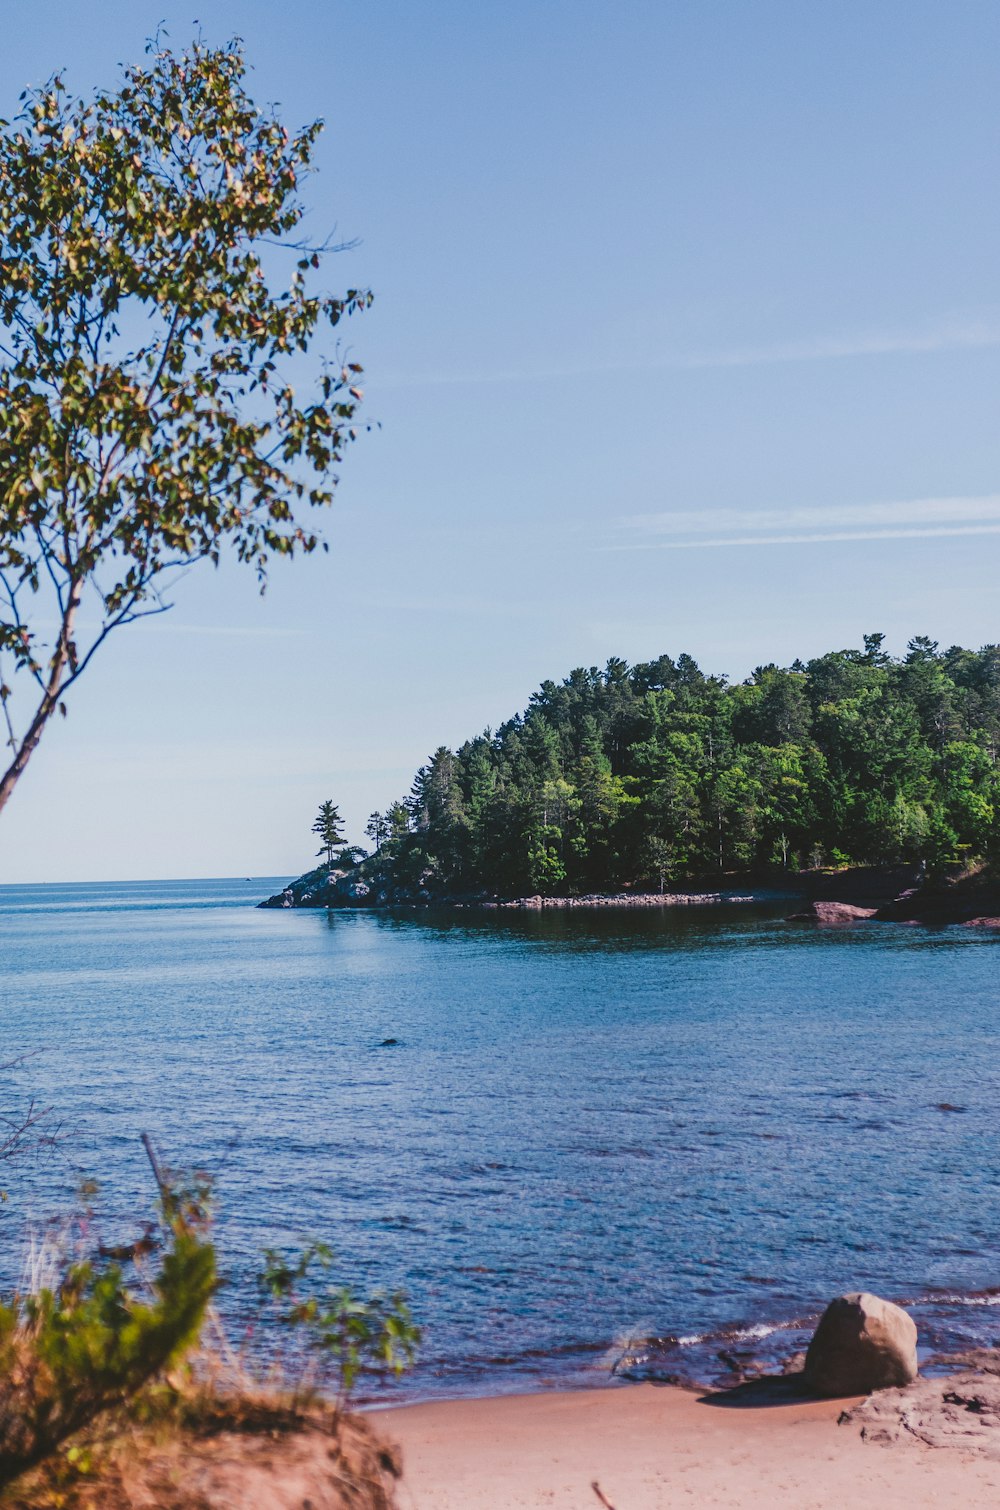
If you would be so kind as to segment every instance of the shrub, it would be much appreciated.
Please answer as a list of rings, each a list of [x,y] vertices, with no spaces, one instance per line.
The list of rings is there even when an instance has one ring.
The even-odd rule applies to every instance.
[[[297,1256],[289,1258],[272,1249],[264,1250],[265,1266],[259,1278],[259,1286],[276,1311],[278,1320],[302,1341],[318,1367],[321,1382],[334,1380],[338,1402],[347,1401],[360,1375],[399,1375],[414,1361],[422,1333],[414,1323],[404,1293],[377,1290],[366,1298],[359,1298],[349,1286],[328,1285],[325,1280],[332,1267],[333,1253],[327,1245],[314,1241]],[[305,1388],[311,1383],[308,1363],[302,1374]]]
[[[205,1236],[199,1208],[185,1192],[160,1188],[167,1241],[158,1271],[147,1286],[127,1281],[120,1261],[84,1259],[65,1262],[58,1282],[0,1305],[0,1485],[8,1484],[105,1411],[133,1397],[151,1379],[183,1355],[197,1341],[208,1304],[217,1284],[215,1250]]]

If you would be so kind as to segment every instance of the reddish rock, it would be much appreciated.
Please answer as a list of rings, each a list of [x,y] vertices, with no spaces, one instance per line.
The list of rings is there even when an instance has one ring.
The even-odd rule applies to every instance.
[[[1000,1359],[994,1350],[968,1356],[972,1367],[955,1374],[918,1381],[905,1388],[887,1390],[871,1397],[841,1416],[841,1424],[860,1426],[862,1438],[871,1443],[887,1446],[920,1442],[934,1448],[956,1448],[965,1454],[973,1453],[1000,1461]]]
[[[826,925],[841,924],[874,918],[877,909],[860,907],[846,903],[830,901],[812,901],[803,910],[790,916],[787,921],[810,921]]]
[[[824,1397],[863,1395],[882,1389],[905,1386],[916,1378],[918,1370],[916,1347],[918,1330],[909,1314],[899,1306],[868,1293],[861,1292],[841,1296],[832,1301],[821,1318],[807,1352],[803,1380],[809,1390]]]

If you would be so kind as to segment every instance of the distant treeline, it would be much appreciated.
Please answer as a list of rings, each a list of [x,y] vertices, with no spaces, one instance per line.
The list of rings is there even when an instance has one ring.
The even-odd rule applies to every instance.
[[[840,650],[785,668],[761,666],[741,685],[704,673],[688,655],[629,666],[620,658],[542,685],[524,713],[452,750],[439,748],[417,774],[409,797],[372,818],[368,830],[380,850],[364,867],[388,885],[440,894],[604,891],[632,884],[655,889],[722,872],[925,860],[932,869],[959,859],[995,855],[1000,837],[1000,646],[945,650],[919,636],[898,661],[882,650],[884,636],[873,633],[859,650]]]

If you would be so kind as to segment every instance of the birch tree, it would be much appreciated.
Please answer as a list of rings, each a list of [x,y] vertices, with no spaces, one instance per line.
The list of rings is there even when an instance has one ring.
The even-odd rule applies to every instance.
[[[322,123],[291,133],[246,93],[246,63],[238,41],[217,49],[198,41],[180,55],[152,42],[144,65],[127,68],[118,90],[74,98],[59,77],[21,97],[20,112],[0,125],[0,709],[9,758],[0,761],[0,811],[9,799],[53,717],[110,634],[145,615],[165,609],[176,576],[194,563],[232,553],[264,582],[271,559],[317,548],[314,511],[330,504],[344,447],[357,436],[360,366],[343,363],[333,333],[344,317],[367,306],[371,296],[355,288],[338,295],[313,287],[330,243],[314,246],[301,239],[302,189]]]

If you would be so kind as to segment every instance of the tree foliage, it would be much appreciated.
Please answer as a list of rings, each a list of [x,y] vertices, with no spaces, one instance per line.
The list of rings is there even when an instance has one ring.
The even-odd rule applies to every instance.
[[[296,239],[304,211],[298,192],[308,173],[321,122],[291,135],[271,110],[259,110],[245,90],[245,60],[239,42],[214,49],[200,41],[181,54],[151,43],[146,65],[127,68],[120,88],[85,99],[70,95],[60,77],[23,95],[20,113],[0,126],[0,698],[6,717],[10,762],[0,781],[2,808],[48,723],[109,632],[165,605],[164,593],[181,569],[229,550],[263,579],[270,559],[316,548],[308,510],[330,503],[344,447],[356,436],[360,370],[328,345],[314,370],[303,365],[314,339],[369,302],[369,294],[353,289],[339,296],[309,288],[323,250]]]
[[[630,668],[619,659],[543,683],[524,713],[452,751],[441,747],[419,771],[407,799],[383,816],[388,835],[366,868],[384,884],[425,894],[575,892],[644,884],[655,889],[736,869],[762,871],[813,864],[924,861],[933,866],[964,857],[996,856],[1000,845],[1000,646],[942,651],[920,636],[898,660],[882,651],[882,635],[868,635],[862,648],[837,651],[791,667],[761,666],[741,685],[703,674],[690,656],[666,657]]]

